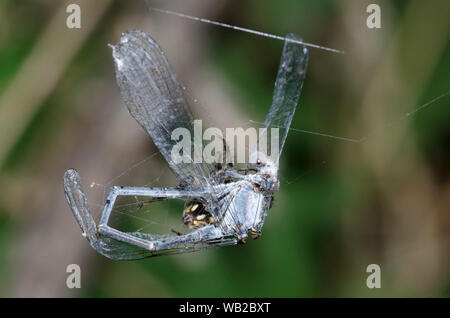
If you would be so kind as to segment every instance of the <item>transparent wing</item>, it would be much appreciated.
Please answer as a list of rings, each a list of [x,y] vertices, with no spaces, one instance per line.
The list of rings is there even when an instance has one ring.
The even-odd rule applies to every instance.
[[[139,30],[130,30],[123,33],[119,43],[112,47],[115,64],[117,82],[123,99],[127,106],[130,113],[142,127],[146,130],[172,170],[180,180],[188,184],[197,185],[206,183],[210,172],[208,167],[204,164],[197,164],[190,161],[186,163],[175,163],[172,159],[171,154],[173,147],[177,142],[171,139],[172,132],[177,128],[185,128],[190,132],[191,140],[191,155],[195,149],[193,141],[193,117],[184,98],[182,89],[163,52],[159,46],[150,36]]]
[[[272,103],[264,123],[265,128],[273,127],[274,128],[279,128],[279,144],[278,157],[280,156],[283,148],[298,101],[301,91],[306,72],[308,60],[308,52],[307,48],[295,43],[285,41],[276,80]],[[288,34],[286,38],[301,41],[303,39],[294,34]],[[268,128],[267,133],[270,133]]]

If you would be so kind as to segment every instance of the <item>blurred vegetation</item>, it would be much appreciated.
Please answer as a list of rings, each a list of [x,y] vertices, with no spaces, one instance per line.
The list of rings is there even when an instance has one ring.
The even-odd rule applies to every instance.
[[[222,248],[188,255],[160,257],[133,262],[114,262],[96,254],[78,233],[77,225],[64,201],[61,182],[64,170],[71,167],[92,171],[104,166],[103,178],[109,180],[154,151],[149,140],[143,139],[133,154],[124,149],[121,157],[112,143],[96,144],[90,140],[103,129],[116,129],[110,133],[119,137],[124,128],[113,126],[112,112],[125,112],[125,106],[117,99],[111,107],[112,98],[119,98],[108,44],[118,40],[120,28],[137,28],[151,20],[166,21],[165,26],[191,27],[202,34],[193,52],[207,58],[188,71],[208,68],[228,85],[237,109],[224,109],[244,118],[236,125],[245,125],[248,118],[262,122],[271,102],[275,76],[283,43],[243,33],[187,21],[148,12],[144,2],[117,0],[109,3],[64,69],[55,86],[32,111],[29,120],[5,156],[0,174],[0,295],[9,296],[207,297],[400,296],[450,296],[450,163],[450,97],[446,97],[408,119],[387,127],[388,123],[450,89],[449,2],[444,0],[426,4],[419,1],[382,1],[382,30],[368,30],[365,25],[367,1],[295,0],[271,1],[217,1],[217,8],[203,0],[152,2],[157,6],[204,17],[280,35],[292,32],[299,34],[308,42],[345,50],[342,56],[311,48],[308,72],[292,127],[358,139],[381,127],[382,132],[362,143],[349,143],[291,131],[284,149],[281,167],[281,189],[267,218],[262,237],[243,246]],[[49,21],[71,1],[9,1],[0,3],[0,112],[4,117],[2,98],[32,52]],[[82,290],[68,290],[65,286],[65,264],[82,263]],[[366,287],[366,266],[374,262],[382,267],[382,289],[373,291]],[[137,173],[144,180],[152,180],[150,163],[148,171],[140,167]],[[164,28],[143,29],[158,39]],[[169,56],[181,55],[187,43],[177,42],[181,52],[167,52]],[[198,90],[195,96],[207,112],[210,106],[202,102],[202,91]],[[77,156],[80,143],[85,146],[87,155]],[[189,89],[191,80],[184,72],[181,77]],[[420,17],[415,28],[410,28],[411,17]],[[34,245],[36,237],[46,237],[38,248]],[[48,70],[37,67],[44,82]],[[62,25],[61,39],[71,33]],[[84,186],[95,179],[85,174]],[[60,278],[52,280],[49,275],[57,272]],[[135,184],[131,177],[123,183]],[[392,52],[394,65],[388,64]],[[29,88],[23,87],[22,94],[27,94]]]

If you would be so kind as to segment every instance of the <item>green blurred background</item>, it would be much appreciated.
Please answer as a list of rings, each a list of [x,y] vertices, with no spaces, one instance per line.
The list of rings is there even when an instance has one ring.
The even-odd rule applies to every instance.
[[[147,158],[156,151],[151,141],[129,115],[121,99],[115,80],[109,43],[117,43],[123,30],[137,28],[148,33],[159,42],[187,91],[195,112],[220,127],[246,126],[249,120],[262,121],[269,107],[282,46],[281,42],[148,11],[144,1],[107,0],[61,1],[42,0],[24,1],[1,0],[0,8],[0,295],[10,297],[18,296],[195,297],[253,297],[266,296],[311,297],[450,296],[450,96],[445,97],[408,119],[398,120],[404,114],[450,89],[450,1],[376,1],[381,7],[382,29],[368,29],[366,7],[373,1],[227,0],[192,0],[148,1],[151,5],[281,35],[294,31],[309,42],[344,50],[344,56],[311,48],[308,72],[292,127],[352,138],[372,135],[363,143],[352,143],[295,132],[289,134],[281,162],[281,188],[266,220],[262,238],[243,246],[222,248],[186,255],[155,258],[132,262],[115,262],[95,253],[84,238],[64,199],[61,177],[67,168],[79,170],[91,204],[102,202],[105,189],[112,185],[142,185],[157,180],[169,185],[175,185],[163,162]],[[79,263],[82,273],[82,289],[66,288],[66,265]],[[66,7],[70,2],[81,5],[81,29],[68,29]],[[368,289],[366,267],[370,264],[381,265],[382,289]],[[92,181],[104,185],[88,188]]]

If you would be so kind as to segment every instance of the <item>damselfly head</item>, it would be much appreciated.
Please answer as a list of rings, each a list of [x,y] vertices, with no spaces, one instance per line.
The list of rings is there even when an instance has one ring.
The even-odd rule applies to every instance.
[[[262,174],[277,175],[277,173],[278,167],[272,159],[263,153],[261,152],[254,152],[254,153],[250,155],[250,162],[253,167],[257,172]]]

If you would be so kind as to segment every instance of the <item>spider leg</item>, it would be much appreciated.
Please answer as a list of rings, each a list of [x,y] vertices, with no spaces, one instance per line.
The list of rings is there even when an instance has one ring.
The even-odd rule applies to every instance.
[[[225,157],[226,169],[230,169],[233,168],[234,164],[233,163],[233,158],[230,158],[230,150],[225,138],[223,137],[222,136],[223,144],[223,152],[225,153]]]

